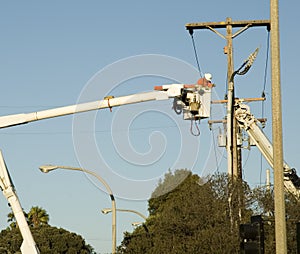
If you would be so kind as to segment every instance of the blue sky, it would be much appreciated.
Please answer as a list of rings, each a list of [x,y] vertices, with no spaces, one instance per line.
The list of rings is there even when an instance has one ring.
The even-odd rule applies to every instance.
[[[186,1],[66,1],[36,1],[16,2],[0,1],[0,29],[1,33],[0,54],[0,82],[2,89],[0,105],[1,115],[32,112],[60,106],[75,104],[83,99],[101,99],[109,93],[118,96],[151,90],[157,84],[168,83],[176,77],[162,77],[153,72],[157,66],[149,66],[149,71],[143,76],[126,75],[137,70],[139,65],[126,65],[128,60],[143,55],[147,57],[153,54],[164,59],[172,58],[196,67],[191,38],[185,28],[187,22],[218,22],[230,17],[234,20],[256,20],[269,19],[269,1]],[[24,209],[28,210],[37,205],[47,210],[50,216],[50,224],[81,234],[100,253],[111,252],[111,216],[101,214],[100,209],[110,206],[110,199],[98,182],[81,173],[61,170],[44,175],[37,169],[40,165],[49,163],[76,167],[89,165],[111,185],[116,193],[118,208],[136,209],[147,216],[147,199],[159,178],[169,169],[188,168],[203,176],[216,172],[213,141],[212,136],[218,132],[218,126],[213,126],[214,132],[210,131],[206,120],[200,123],[201,135],[197,138],[189,133],[190,123],[185,122],[172,111],[172,101],[147,103],[94,113],[81,114],[81,122],[86,117],[93,120],[82,127],[95,128],[92,137],[98,149],[90,150],[89,143],[80,143],[88,137],[76,135],[76,117],[70,116],[46,120],[1,130],[1,148]],[[297,115],[299,111],[297,104],[299,91],[298,82],[299,35],[297,28],[298,1],[292,0],[287,3],[279,0],[282,99],[283,117],[284,155],[289,165],[298,168],[297,152],[299,140]],[[260,97],[264,86],[264,77],[267,55],[267,32],[265,28],[250,28],[234,39],[234,65],[236,69],[259,46],[260,50],[254,65],[247,74],[236,78],[236,96],[241,97]],[[212,72],[215,85],[214,98],[223,98],[226,90],[227,59],[223,52],[226,41],[209,30],[197,30],[194,36],[202,72]],[[250,151],[243,151],[244,179],[254,186],[265,182],[264,173],[268,166],[253,147]],[[271,103],[270,60],[269,56],[266,87],[267,100],[264,104],[264,117],[268,118],[266,132],[271,139]],[[123,232],[132,230],[131,222],[139,220],[134,214],[118,214],[118,244],[122,239]],[[4,196],[0,200],[0,229],[7,226],[6,215],[10,212]],[[195,81],[194,76],[170,65],[168,71],[179,75],[186,83]],[[218,171],[226,172],[226,153],[222,156],[222,149],[216,149],[218,153]],[[123,80],[118,83],[103,83],[103,70],[113,72],[113,80]],[[262,103],[252,103],[251,107],[258,118],[262,116]],[[212,119],[222,119],[223,108],[212,108]],[[83,97],[90,87],[95,87],[97,92],[89,92],[87,97]],[[85,149],[86,153],[83,160],[81,148]],[[139,187],[143,180],[146,187]],[[185,152],[184,159],[179,155]],[[190,152],[186,152],[188,143]]]

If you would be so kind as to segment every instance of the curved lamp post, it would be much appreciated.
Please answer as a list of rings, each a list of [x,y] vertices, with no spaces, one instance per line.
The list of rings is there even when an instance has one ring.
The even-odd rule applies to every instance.
[[[134,213],[138,215],[144,219],[145,220],[148,218],[139,212],[134,210],[126,209],[116,209],[116,211],[123,212],[129,212]],[[111,212],[112,212],[113,209],[109,208],[104,208],[100,211],[104,214],[107,214]]]
[[[110,187],[103,178],[102,179],[99,175],[92,171],[85,169],[76,167],[52,165],[44,165],[39,167],[39,168],[43,173],[47,173],[53,170],[58,169],[64,169],[77,171],[81,171],[89,174],[92,175],[98,179],[105,187],[107,191],[110,196],[112,204],[112,208],[110,212],[112,212],[112,253],[115,254],[116,252],[116,204],[114,196]]]
[[[127,209],[116,209],[116,211],[121,212],[127,212],[134,213],[138,215],[144,219],[146,222],[147,217],[139,212],[135,210]],[[149,231],[145,224],[140,222],[134,222],[133,221],[132,226],[135,226],[142,225],[147,233],[148,235],[149,233]],[[104,208],[100,211],[104,214],[107,214],[113,211],[113,209],[109,208]]]

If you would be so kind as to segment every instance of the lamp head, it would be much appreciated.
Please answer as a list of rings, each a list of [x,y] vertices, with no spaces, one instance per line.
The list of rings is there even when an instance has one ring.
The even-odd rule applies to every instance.
[[[38,168],[44,173],[47,173],[58,168],[57,166],[51,165],[43,165]]]
[[[140,226],[144,224],[143,222],[132,222],[132,224],[131,222],[132,226],[136,227]]]
[[[113,211],[111,210],[113,209],[107,208],[105,208],[100,211],[104,214],[107,214]]]

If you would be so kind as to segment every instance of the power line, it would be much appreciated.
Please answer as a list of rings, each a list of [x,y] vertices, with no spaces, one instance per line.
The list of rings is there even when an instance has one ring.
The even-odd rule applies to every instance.
[[[268,29],[267,43],[266,60],[265,65],[264,76],[263,89],[261,97],[264,98],[266,97],[265,93],[267,78],[267,74],[269,58],[269,54],[270,38],[270,32]],[[260,166],[260,184],[262,184],[262,179],[263,161],[263,156],[261,153]],[[262,101],[261,108],[262,114],[262,118],[264,118],[265,101]]]
[[[64,135],[73,133],[70,131],[46,131],[44,132],[10,132],[12,133],[6,132],[1,132],[2,135],[50,135],[48,134],[53,135],[59,134]],[[130,131],[128,132],[147,130],[153,129],[156,130],[163,129],[178,128],[178,125],[167,125],[165,126],[156,126],[142,127],[138,127],[125,129],[121,129],[113,130],[114,132],[125,132]],[[110,133],[112,130],[110,129],[111,130],[96,130],[92,133]],[[82,130],[84,131],[80,131],[80,133],[91,133],[93,132],[91,131],[86,131]],[[179,125],[182,126],[184,125]]]

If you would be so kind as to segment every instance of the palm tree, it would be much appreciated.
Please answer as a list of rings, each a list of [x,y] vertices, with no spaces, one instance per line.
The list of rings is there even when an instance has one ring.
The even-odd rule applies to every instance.
[[[8,217],[7,222],[11,223],[10,224],[10,227],[13,228],[15,228],[17,224],[16,221],[15,217],[13,212],[11,212],[6,216]]]
[[[10,227],[13,228],[17,228],[18,226],[15,216],[13,212],[11,212],[6,216],[8,217],[7,222],[10,222]],[[25,216],[25,217],[27,221],[27,214],[23,209],[23,212]]]
[[[28,221],[29,225],[32,225],[33,227],[37,227],[41,225],[45,225],[48,224],[49,220],[49,216],[45,210],[40,207],[36,206],[31,208],[28,214]]]

